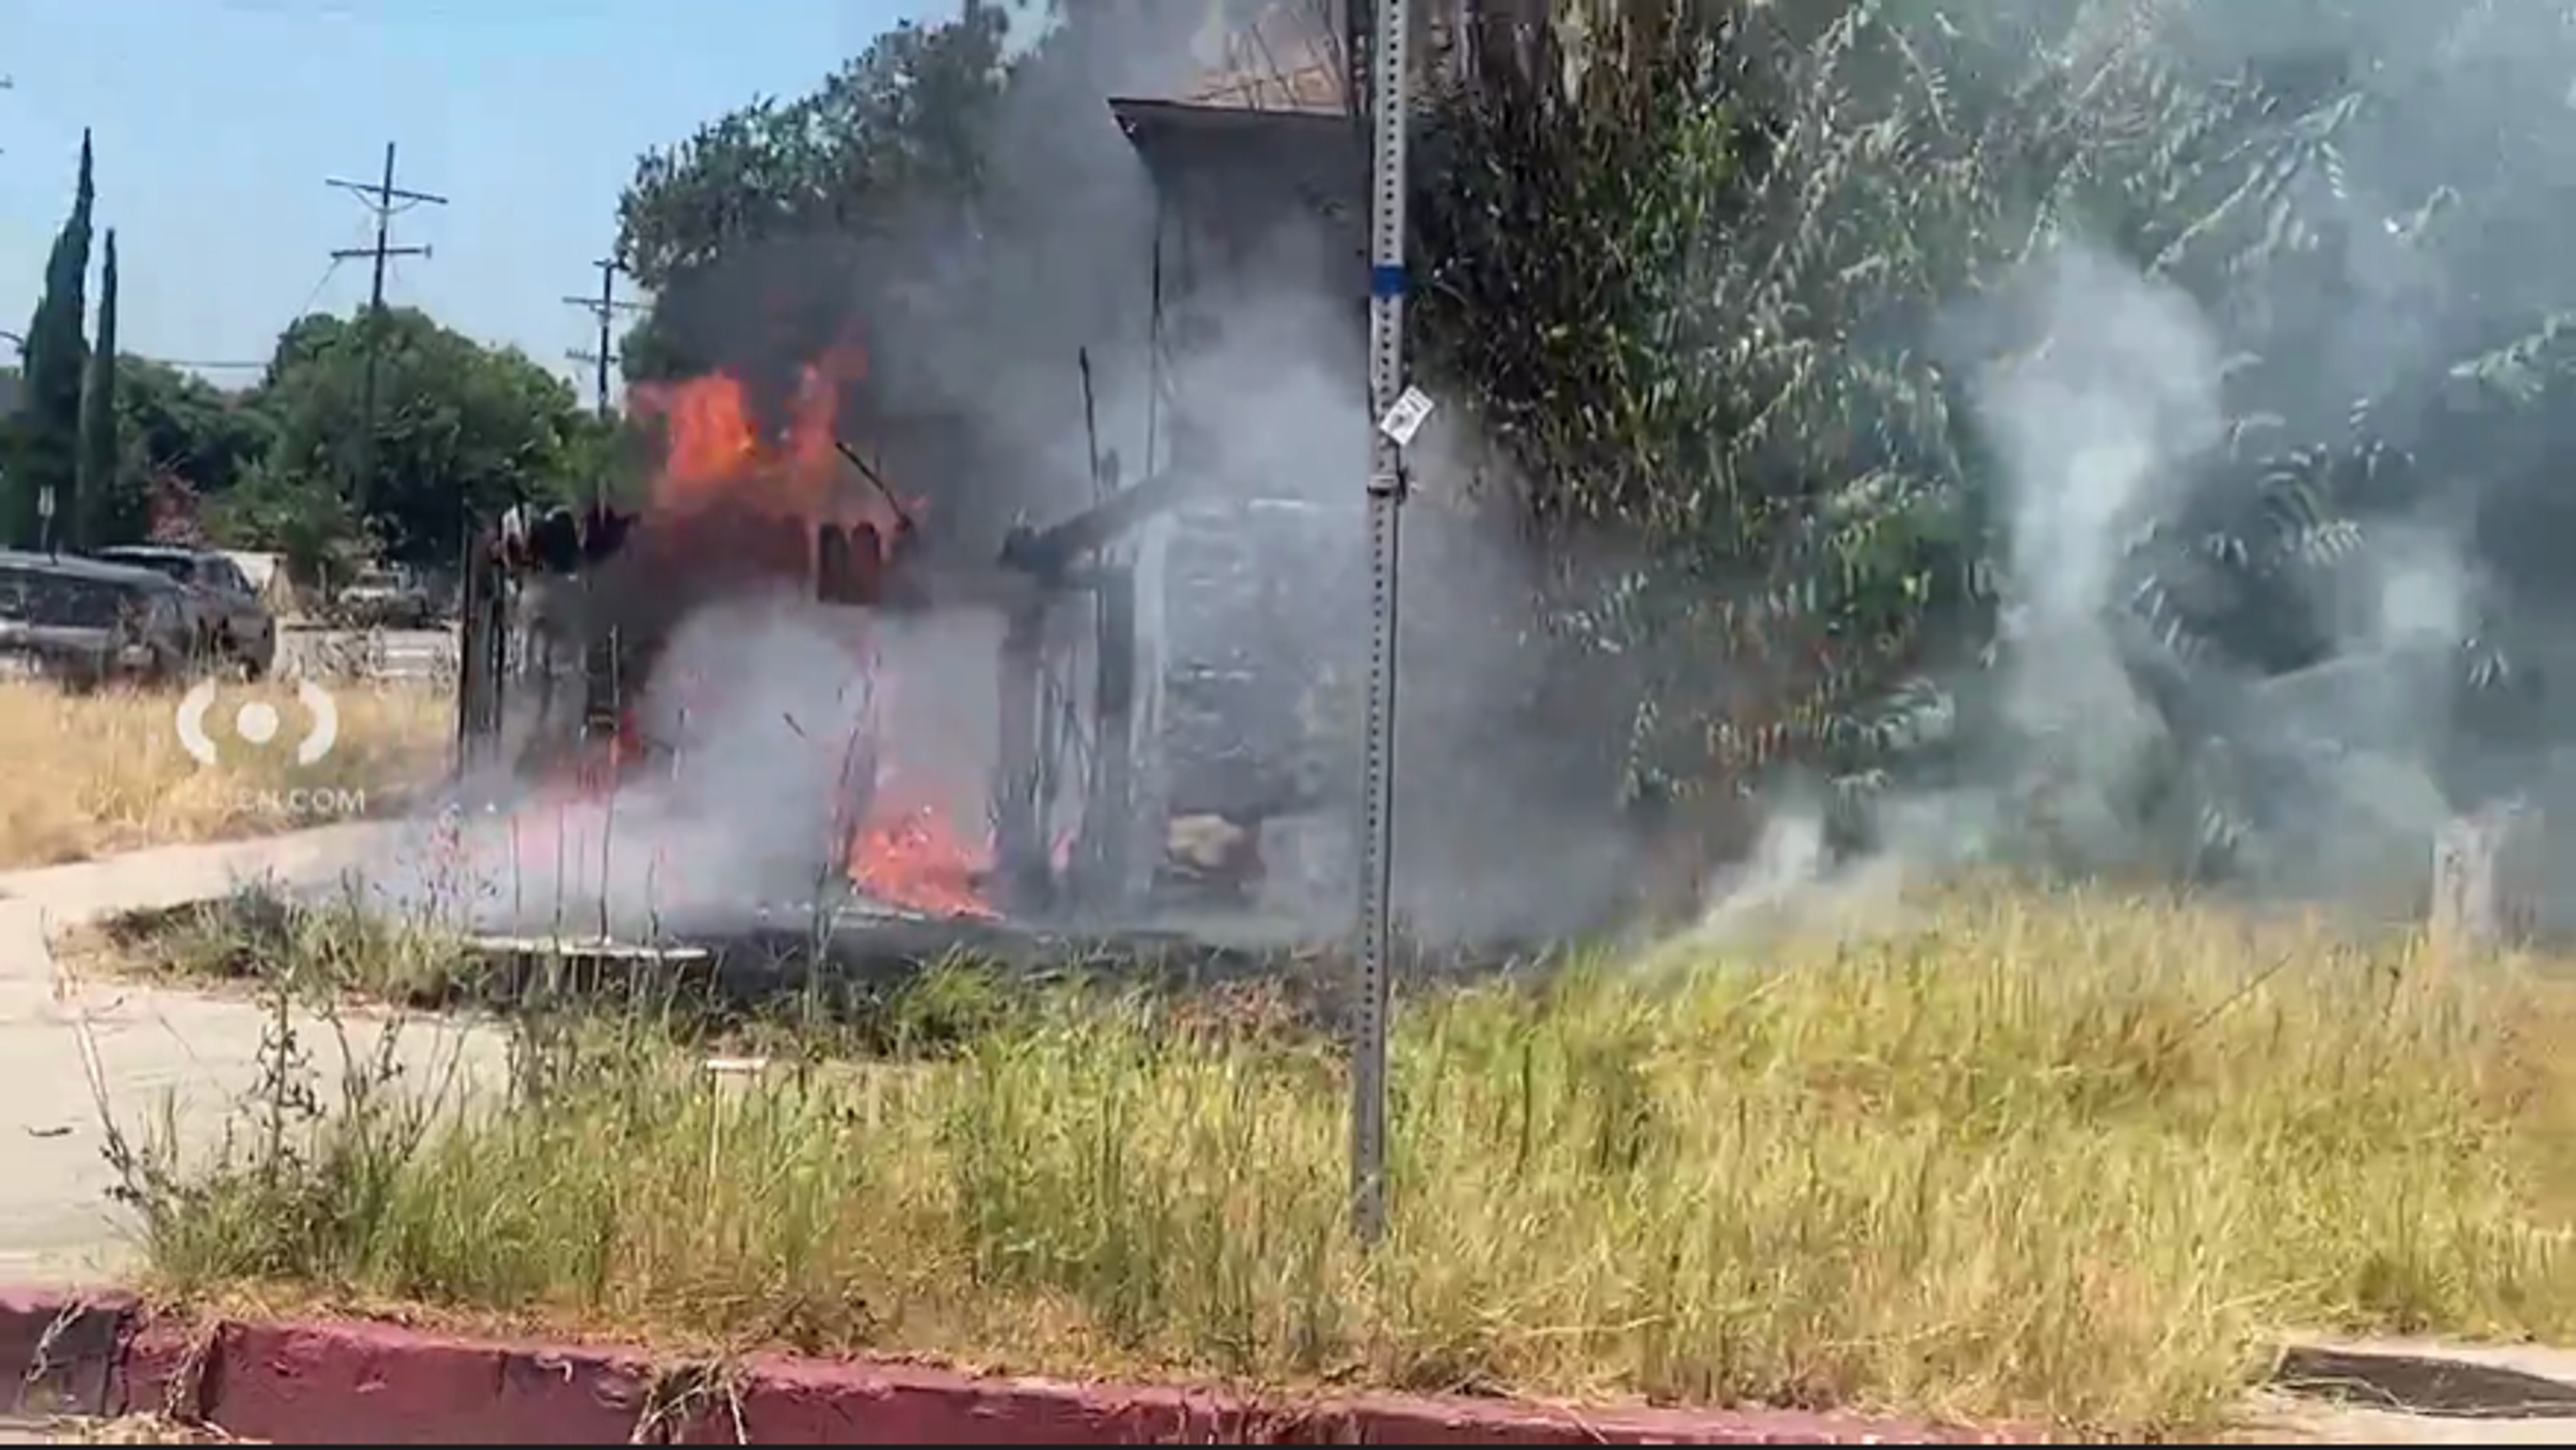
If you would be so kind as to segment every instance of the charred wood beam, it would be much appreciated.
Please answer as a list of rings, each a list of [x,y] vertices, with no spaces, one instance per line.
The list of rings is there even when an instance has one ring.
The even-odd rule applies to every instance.
[[[845,441],[836,438],[833,443],[836,449],[886,501],[893,513],[899,529],[908,533],[916,527],[915,520],[900,497],[875,467]]]
[[[1044,529],[1014,528],[1003,544],[999,562],[1053,584],[1064,584],[1076,563],[1116,541],[1121,535],[1184,502],[1194,487],[1194,476],[1166,469],[1144,479],[1090,509]]]
[[[998,656],[997,699],[1000,715],[996,776],[993,789],[994,865],[1007,910],[1019,913],[1041,913],[1053,904],[1052,860],[1045,829],[1046,802],[1039,797],[1042,772],[1038,740],[1045,665],[1045,616],[1042,607],[1026,606],[1011,612]]]
[[[1100,605],[1094,690],[1095,732],[1080,839],[1084,865],[1079,884],[1084,904],[1096,910],[1117,911],[1128,905],[1130,867],[1134,855],[1128,831],[1134,807],[1134,763],[1132,755],[1137,684],[1137,598],[1132,573],[1124,569],[1099,570],[1094,586]]]
[[[461,778],[491,762],[503,714],[502,692],[507,658],[508,591],[496,553],[469,544],[461,562],[460,657],[455,764]]]

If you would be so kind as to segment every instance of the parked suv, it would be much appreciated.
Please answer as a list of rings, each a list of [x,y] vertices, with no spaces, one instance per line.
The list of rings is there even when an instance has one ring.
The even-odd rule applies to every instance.
[[[179,583],[189,598],[189,621],[196,647],[210,660],[238,665],[252,679],[267,674],[274,662],[278,645],[276,619],[237,564],[222,554],[173,546],[137,545],[100,549],[95,556],[104,563],[150,570]]]
[[[0,550],[0,679],[47,679],[85,689],[112,682],[160,683],[186,673],[192,640],[185,589],[161,573],[84,559]]]

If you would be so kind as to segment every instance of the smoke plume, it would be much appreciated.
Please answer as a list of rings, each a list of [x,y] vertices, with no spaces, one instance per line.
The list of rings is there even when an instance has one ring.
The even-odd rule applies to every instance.
[[[2539,560],[2575,536],[2547,481],[2565,432],[2503,406],[2550,396],[2548,331],[2576,292],[2561,252],[2565,207],[2499,175],[2513,157],[2576,155],[2576,108],[2564,83],[2576,39],[2559,7],[2461,3],[2244,6],[1999,0],[1977,22],[2063,26],[2075,66],[2101,48],[2155,46],[2216,105],[2258,83],[2276,100],[2245,133],[2271,147],[2273,171],[2221,179],[2260,197],[2244,243],[2226,241],[2215,196],[2167,196],[2158,231],[2116,233],[2077,208],[2045,219],[2028,262],[1955,298],[1928,339],[1967,378],[1975,434],[1997,463],[2002,622],[1990,665],[1942,681],[1958,704],[1964,771],[1941,791],[1904,789],[1883,805],[1879,858],[1935,869],[1973,857],[2036,857],[2056,866],[2177,872],[2256,891],[2409,909],[2444,821],[2508,796],[2576,802],[2547,680],[2570,595]],[[1808,830],[1795,811],[1775,831]]]

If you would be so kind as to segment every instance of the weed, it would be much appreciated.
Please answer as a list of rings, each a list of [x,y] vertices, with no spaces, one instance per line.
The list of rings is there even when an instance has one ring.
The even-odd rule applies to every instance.
[[[1338,1046],[1311,1023],[1152,989],[1015,988],[956,963],[913,987],[867,1035],[816,1023],[773,1036],[771,1058],[711,1063],[689,1020],[630,999],[555,1021],[543,1094],[459,1091],[451,1113],[352,1078],[325,1112],[273,1085],[277,1126],[184,1157],[164,1143],[140,1200],[152,1265],[168,1289],[197,1294],[242,1281],[732,1348],[905,1351],[1038,1370],[1901,1409],[1951,1416],[2039,1417],[2094,1433],[2188,1433],[2224,1416],[2290,1332],[2576,1333],[2563,1152],[2547,1128],[2570,1104],[2564,995],[2517,966],[2438,971],[2411,940],[2356,940],[2310,924],[2249,922],[2162,901],[2064,893],[1962,897],[1886,934],[1736,953],[1704,945],[1572,962],[1541,981],[1419,987],[1404,999],[1395,1051],[1392,1235],[1366,1255],[1347,1231],[1345,1085]],[[895,1058],[850,1052],[911,1034],[937,1047]]]

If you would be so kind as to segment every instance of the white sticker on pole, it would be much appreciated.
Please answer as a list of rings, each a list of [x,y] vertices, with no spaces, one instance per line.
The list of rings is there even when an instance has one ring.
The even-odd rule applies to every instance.
[[[1436,406],[1432,398],[1418,387],[1408,386],[1379,422],[1379,431],[1399,447],[1408,447]]]

